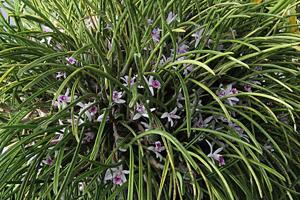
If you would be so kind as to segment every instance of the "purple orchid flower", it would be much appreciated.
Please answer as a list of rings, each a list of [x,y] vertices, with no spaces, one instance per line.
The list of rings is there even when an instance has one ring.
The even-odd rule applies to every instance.
[[[163,147],[160,141],[156,141],[154,144],[154,146],[152,146],[148,147],[148,149],[154,152],[156,156],[157,159],[158,157],[161,162],[162,160],[162,155],[160,153],[165,150],[165,147]]]
[[[179,45],[177,43],[177,49],[176,54],[178,55],[188,52],[189,46],[184,43]],[[174,49],[171,49],[172,55],[174,54]]]
[[[150,83],[150,85],[152,88],[159,89],[161,86],[160,82],[157,80],[151,80]]]
[[[230,95],[233,95],[238,93],[238,90],[236,88],[232,88],[232,84],[228,84],[225,88],[225,89],[221,87],[219,92],[217,94],[220,98],[227,97],[226,102],[231,106],[235,105],[240,100],[236,97]],[[232,96],[230,97],[227,96]]]
[[[123,92],[113,91],[112,98],[113,102],[117,103],[118,104],[122,104],[126,102],[124,99],[121,99],[123,95]]]
[[[69,88],[65,91],[67,92],[63,95],[59,95],[58,98],[58,102],[61,103],[66,103],[70,102],[71,98],[69,96]]]
[[[48,155],[45,160],[42,161],[42,163],[43,163],[50,166],[54,164],[54,160],[51,158],[52,157]]]
[[[169,12],[166,20],[167,22],[167,24],[171,24],[176,18],[177,14],[176,16],[172,11],[170,12]]]
[[[133,120],[136,120],[142,117],[150,118],[149,117],[148,113],[144,105],[141,103],[142,104],[137,104],[136,109],[137,113],[133,116]],[[155,108],[151,108],[150,110],[151,112],[155,110]]]
[[[113,182],[113,184],[120,186],[126,182],[127,182],[127,180],[125,174],[129,174],[130,171],[126,170],[123,170],[123,168],[121,164],[119,167],[115,168],[108,169],[105,174],[104,180],[105,182],[109,180]]]
[[[250,84],[246,84],[245,86],[244,84],[244,90],[248,92],[252,92],[252,88]]]
[[[79,114],[80,116],[83,111],[84,111],[84,112],[87,117],[89,121],[92,121],[96,114],[98,109],[97,108],[95,105],[91,106],[91,105],[95,103],[93,102],[91,102],[84,104],[81,102],[80,101],[77,105],[81,107]]]
[[[201,114],[200,114],[198,118],[195,118],[193,126],[196,128],[205,128],[209,126],[209,124],[213,118],[213,116],[210,116],[204,119],[203,118]]]
[[[130,86],[131,88],[134,84],[137,77],[136,75],[132,77],[131,77],[129,81],[129,76],[127,76],[121,77],[121,81],[122,80],[126,83],[122,84],[127,87]]]
[[[193,71],[193,66],[192,65],[189,65],[185,66],[185,68],[183,74],[185,76],[186,76]]]
[[[69,93],[70,92],[69,88],[67,88],[66,93],[63,95],[59,95],[56,102],[55,100],[52,105],[55,107],[57,107],[59,109],[64,109],[71,100],[71,96],[70,98]]]
[[[156,141],[155,144],[155,148],[153,149],[157,152],[161,152],[166,149],[162,146],[162,145],[160,141]]]
[[[154,42],[157,43],[160,41],[160,29],[156,28],[152,30],[151,35]]]
[[[226,165],[225,164],[225,160],[223,156],[224,155],[219,154],[224,148],[225,147],[221,147],[216,150],[213,153],[213,144],[212,144],[208,141],[206,139],[206,141],[208,144],[210,148],[210,152],[207,156],[214,159],[214,160],[218,161],[219,165],[220,166]]]
[[[98,110],[96,106],[94,105],[95,106],[91,106],[88,110],[93,117],[97,112],[97,110]]]
[[[161,85],[161,83],[157,80],[153,78],[155,77],[151,76],[150,76],[148,81],[145,76],[144,78],[145,80],[148,84],[148,86],[152,96],[154,96],[154,89],[160,89]]]
[[[73,57],[67,57],[66,59],[68,63],[69,64],[73,65],[77,63],[77,60]]]
[[[177,54],[182,54],[188,52],[189,46],[185,44],[180,44],[182,45],[179,45],[177,50]]]

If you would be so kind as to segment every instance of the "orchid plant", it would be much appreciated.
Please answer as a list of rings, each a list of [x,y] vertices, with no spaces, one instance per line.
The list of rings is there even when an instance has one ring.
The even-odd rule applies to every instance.
[[[242,1],[215,0],[205,1],[154,1],[130,0],[112,1],[107,0],[97,1],[56,0],[52,1],[4,0],[0,2],[0,157],[0,199],[104,199],[267,199],[299,199],[300,146],[298,128],[300,124],[300,75],[298,15],[296,6],[299,2],[294,0]]]

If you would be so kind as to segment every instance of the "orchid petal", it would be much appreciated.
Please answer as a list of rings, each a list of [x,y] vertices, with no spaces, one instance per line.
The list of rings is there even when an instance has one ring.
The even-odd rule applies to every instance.
[[[224,148],[222,147],[218,148],[214,153],[215,154],[217,154],[221,152]]]
[[[135,120],[139,119],[142,115],[140,113],[136,113],[133,118],[133,120]]]
[[[161,118],[165,118],[168,117],[169,113],[167,112],[166,112],[162,114]]]

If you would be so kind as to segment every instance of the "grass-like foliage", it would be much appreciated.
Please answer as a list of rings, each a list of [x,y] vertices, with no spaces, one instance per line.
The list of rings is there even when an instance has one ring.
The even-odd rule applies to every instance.
[[[299,134],[300,118],[300,35],[297,23],[297,0],[287,0],[128,0],[5,0],[0,2],[1,10],[7,13],[0,16],[0,199],[8,200],[41,199],[91,199],[100,200],[123,199],[135,200],[180,199],[244,199],[251,200],[300,199],[300,138]]]

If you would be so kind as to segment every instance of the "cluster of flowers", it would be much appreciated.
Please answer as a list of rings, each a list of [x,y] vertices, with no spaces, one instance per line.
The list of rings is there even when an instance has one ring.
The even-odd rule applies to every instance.
[[[143,125],[145,130],[151,129],[151,124],[147,123],[150,115],[155,115],[165,121],[166,128],[169,129],[176,126],[179,120],[184,120],[184,108],[182,104],[185,99],[181,91],[179,91],[177,98],[176,106],[166,112],[160,112],[160,108],[148,108],[151,102],[137,102],[133,110],[131,110],[131,120]],[[128,76],[121,77],[124,86],[132,89],[137,83],[139,88],[149,92],[151,96],[155,96],[161,88],[162,83],[155,76],[141,77],[134,75],[130,77]],[[224,123],[231,128],[243,139],[250,143],[247,135],[241,127],[223,117],[217,116],[208,116],[204,119],[201,113],[197,111],[197,116],[193,118],[192,122],[194,128],[209,128],[213,122]],[[96,101],[90,102],[80,102],[76,104],[80,109],[76,118],[78,125],[84,124],[85,120],[89,122],[103,122],[104,114],[99,109]],[[239,93],[238,89],[232,86],[235,84],[222,85],[221,83],[216,93],[220,99],[224,99],[229,106],[234,106],[241,100],[235,95]],[[111,181],[116,185],[121,185],[127,181],[126,176],[130,171],[124,170],[121,164],[119,167],[107,169],[104,180]],[[210,142],[206,139],[210,151],[207,155],[213,162],[217,162],[221,166],[225,165],[225,160],[221,152],[225,149],[225,144],[214,150],[215,141]],[[171,55],[167,57],[163,55],[160,63],[163,64],[172,60],[175,52],[180,55],[188,52],[190,45],[184,42],[180,42],[177,46],[176,51],[171,48]],[[65,93],[58,96],[58,98],[53,102],[53,106],[59,110],[65,109],[71,101],[70,92],[68,88]],[[164,158],[162,153],[165,149],[161,141],[155,141],[146,149],[153,153],[161,163]],[[119,106],[126,105],[126,96],[125,92],[119,89],[112,90],[112,101],[114,106]],[[204,29],[200,28],[191,35],[194,39],[194,44],[195,48],[199,45],[200,41],[203,37]],[[152,40],[157,44],[161,41],[161,30],[158,26],[151,31]],[[82,141],[83,144],[91,143],[95,138],[95,133],[91,131],[87,131]],[[64,128],[57,133],[55,138],[50,143],[55,144],[61,141],[65,132]],[[80,62],[73,57],[66,57],[66,65],[80,65]],[[184,65],[183,76],[186,76],[193,72],[194,69],[192,65]],[[169,25],[176,20],[176,15],[170,11],[166,20]],[[56,77],[59,81],[65,79],[67,76],[66,72],[57,72]],[[54,158],[48,157],[42,162],[47,165],[52,165]],[[244,92],[252,92],[252,86],[248,84],[244,85]],[[208,38],[205,42],[207,47],[211,46],[212,41]],[[147,88],[140,84],[141,79],[146,82]],[[153,25],[153,20],[148,19],[148,24]],[[179,56],[178,61],[186,58],[183,56]],[[108,115],[105,122],[109,122],[109,117]],[[63,125],[63,123],[60,119],[58,124]],[[222,127],[213,127],[216,129],[222,129]],[[71,124],[73,120],[66,120]],[[224,47],[220,46],[218,48],[222,49]],[[201,101],[197,104],[201,105]],[[89,22],[92,28],[92,23]]]
[[[194,128],[208,128],[213,121],[225,123],[230,127],[242,138],[249,142],[247,135],[243,133],[244,131],[241,127],[234,123],[229,121],[223,117],[209,116],[204,119],[200,112],[199,115],[192,120]],[[80,102],[76,104],[80,108],[78,116],[86,115],[86,119],[77,117],[78,123],[79,125],[83,124],[87,119],[90,122],[102,122],[104,114],[100,114],[96,101],[84,103],[85,102]],[[155,112],[158,108],[153,108],[147,109],[148,101],[147,104],[141,102],[136,104],[131,114],[131,119],[143,125],[146,131],[152,127],[147,122],[150,113],[155,114],[160,112]],[[182,104],[185,99],[180,91],[179,93],[176,106],[171,112],[164,112],[159,116],[162,120],[166,119],[166,128],[171,128],[175,126],[178,120],[183,119],[181,110],[185,110]],[[225,86],[225,88],[222,84],[216,92],[220,99],[224,98],[226,103],[232,106],[237,104],[240,100],[235,96],[239,91],[231,83]],[[105,181],[111,180],[115,185],[122,185],[126,180],[126,175],[130,171],[124,170],[122,166],[118,166],[120,167],[108,169],[105,176]],[[225,159],[221,153],[225,146],[225,145],[214,150],[214,140],[212,143],[207,140],[206,141],[211,151],[206,155],[214,161],[218,162],[219,166],[225,165]],[[65,93],[58,96],[57,100],[53,102],[53,106],[60,110],[66,108],[71,101],[70,92],[68,88]],[[143,77],[148,86],[148,89],[153,97],[161,87],[161,82],[152,76],[147,77]],[[166,149],[160,141],[156,141],[146,149],[154,153],[157,159],[162,163],[163,157],[161,153]],[[112,91],[112,101],[115,106],[120,106],[124,103],[126,106],[125,94],[123,91],[117,90]],[[123,81],[124,86],[131,88],[138,82],[138,76],[136,75],[131,78],[127,76],[121,77],[121,81]],[[85,144],[91,143],[95,137],[95,133],[90,131],[86,132],[82,142]],[[57,135],[57,137],[51,141],[52,145],[58,143],[63,137],[64,129],[62,129]],[[75,64],[78,62],[75,58],[69,57],[66,60],[68,64]],[[53,160],[49,155],[44,162],[46,165],[53,165]],[[59,72],[56,77],[62,79],[66,77],[65,72]],[[244,89],[247,93],[252,89],[250,85],[245,85]],[[62,121],[59,121],[59,125],[63,125]],[[105,121],[109,121],[109,117],[107,117]],[[145,88],[140,85],[139,88]],[[67,121],[71,123],[71,119]],[[198,104],[201,105],[201,100]],[[61,74],[65,74],[62,77]]]

